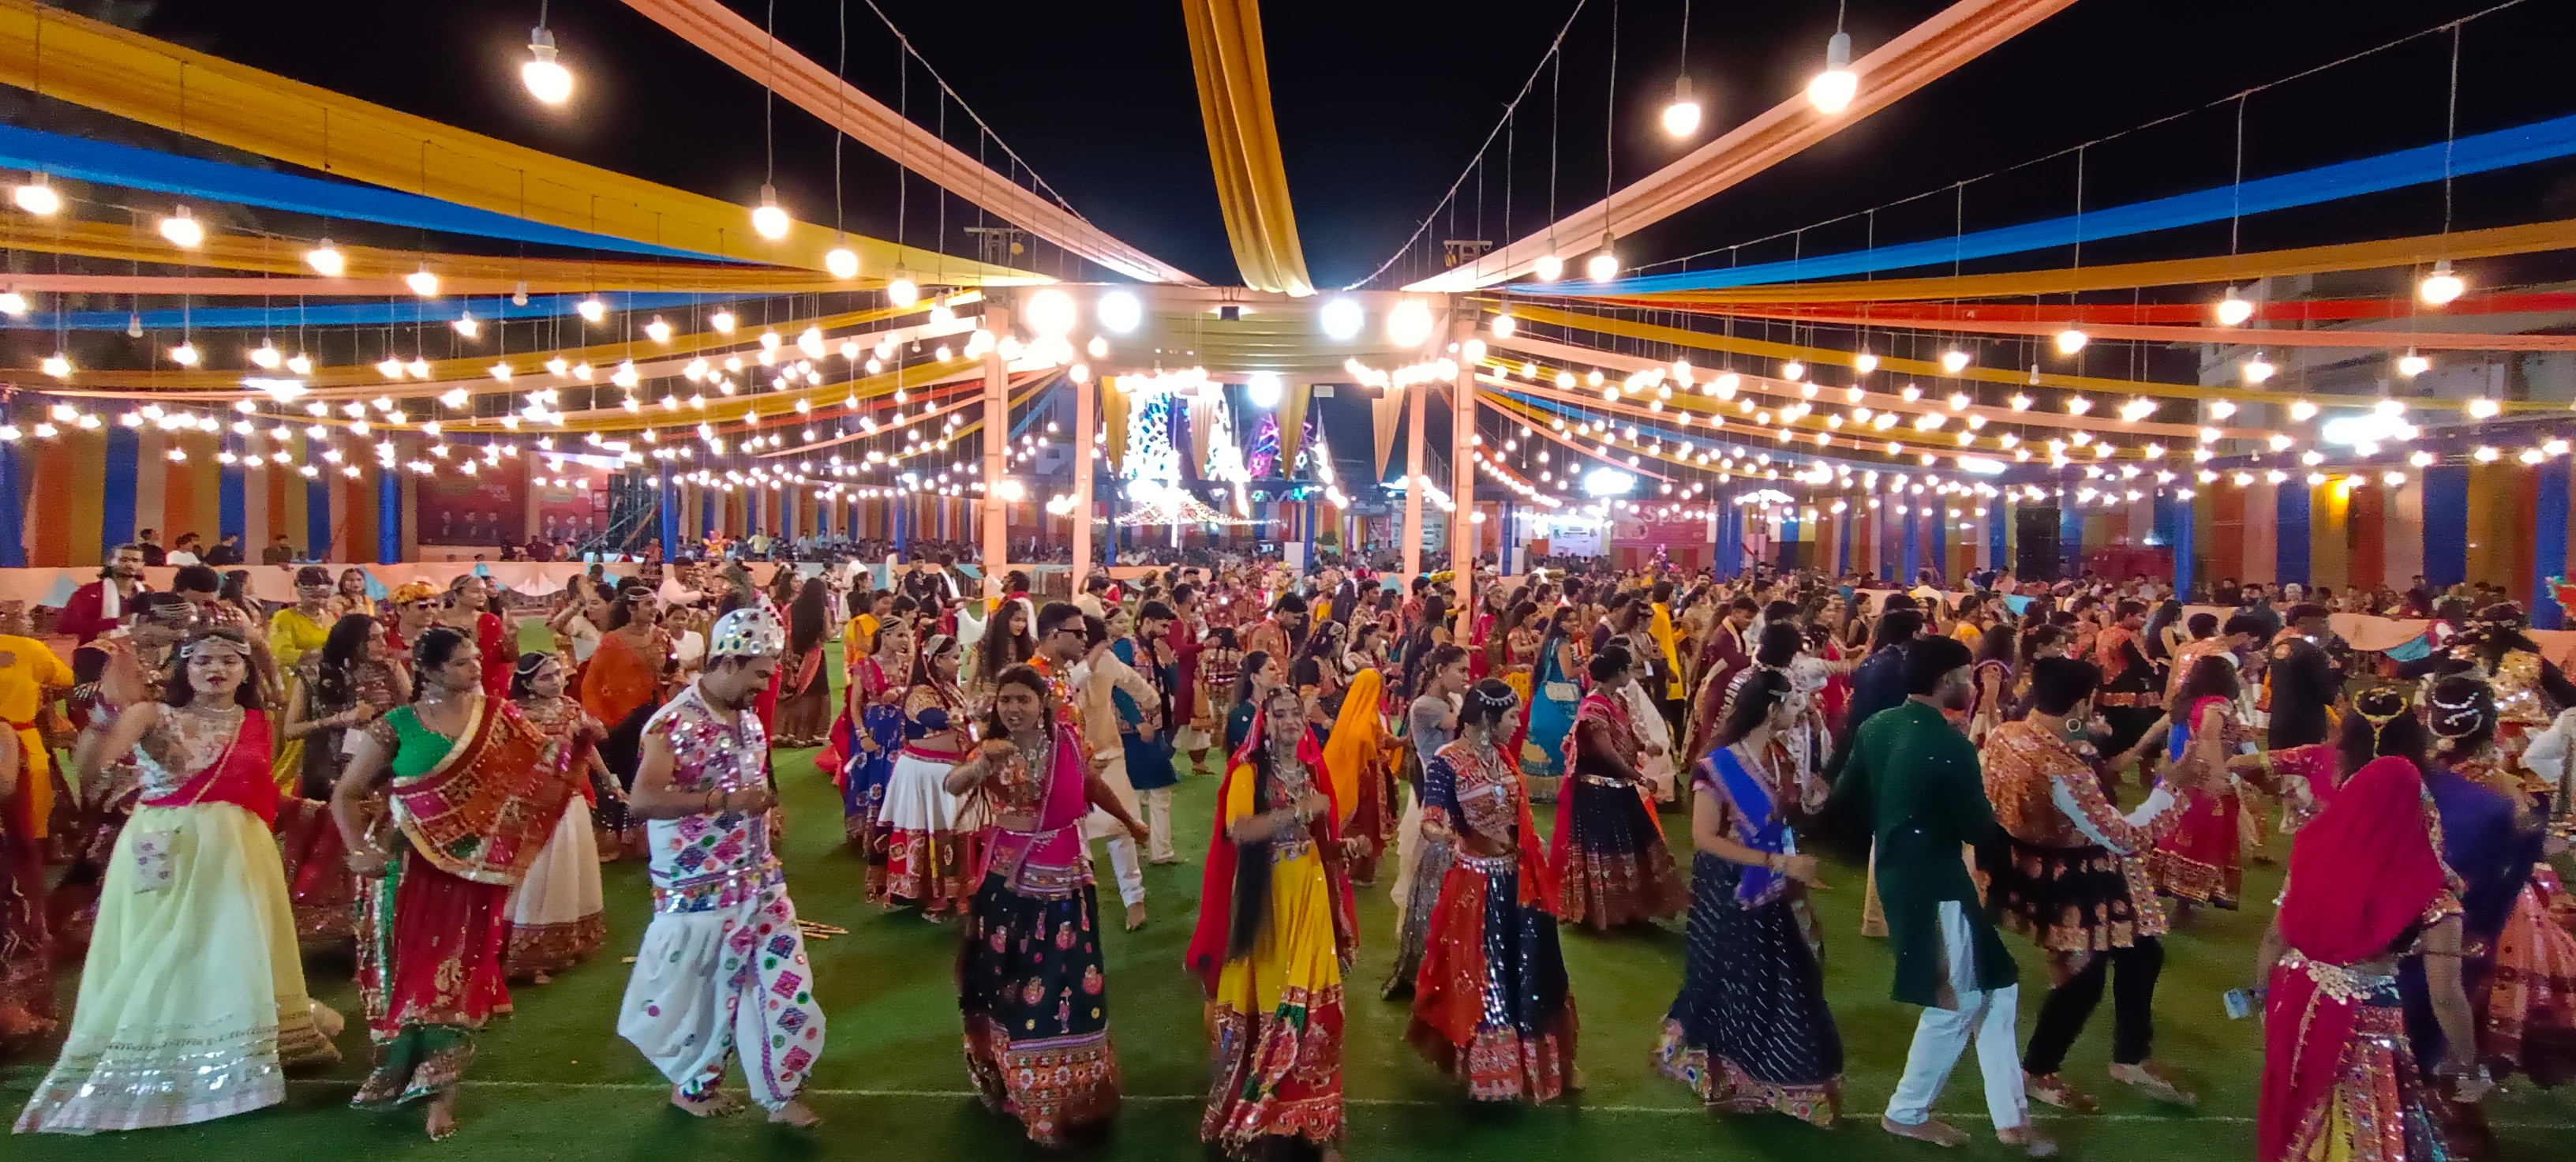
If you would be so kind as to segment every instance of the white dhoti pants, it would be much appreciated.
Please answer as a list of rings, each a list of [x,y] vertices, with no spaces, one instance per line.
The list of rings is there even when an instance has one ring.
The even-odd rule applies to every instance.
[[[824,1045],[825,1013],[812,993],[811,967],[791,899],[781,882],[761,890],[755,898],[713,911],[658,913],[647,927],[623,1002],[617,1030],[688,1097],[704,1096],[720,1086],[728,1060],[739,1053],[752,1098],[765,1109],[776,1111],[796,1099]]]
[[[1970,925],[1960,903],[1948,900],[1939,904],[1941,934],[1948,981],[1957,998],[1956,1009],[1926,1008],[1921,1014],[1902,1075],[1885,1113],[1890,1122],[1918,1126],[1931,1117],[1931,1109],[1964,1049],[1973,1039],[1991,1118],[1998,1131],[2024,1126],[2028,1122],[2027,1104],[2016,1039],[2018,984],[1989,992],[1976,989],[1977,976]]]
[[[1095,805],[1083,821],[1087,848],[1089,840],[1106,840],[1110,861],[1123,905],[1131,907],[1145,903],[1146,893],[1138,845],[1130,832],[1109,813]],[[1101,777],[1118,796],[1131,816],[1142,818],[1141,802],[1127,775],[1125,761],[1122,757],[1110,762]]]

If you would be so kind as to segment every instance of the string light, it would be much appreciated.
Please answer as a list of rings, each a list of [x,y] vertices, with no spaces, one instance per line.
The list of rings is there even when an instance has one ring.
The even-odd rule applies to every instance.
[[[759,205],[751,212],[751,221],[756,232],[764,239],[776,241],[785,237],[792,223],[790,216],[778,203],[774,186],[765,182],[759,192]]]
[[[2220,326],[2233,327],[2239,326],[2251,318],[2255,310],[2254,304],[2242,298],[2234,285],[2227,288],[2223,297],[2215,306],[2215,316]]]
[[[2437,260],[2431,273],[2419,283],[2418,298],[2427,305],[2437,307],[2444,306],[2461,297],[2465,290],[2465,282],[2453,272],[2450,259]]]
[[[560,105],[566,102],[571,94],[573,79],[568,69],[559,62],[557,47],[550,31],[542,23],[532,30],[529,46],[531,59],[521,65],[521,78],[528,92],[539,101],[548,105]]]
[[[62,202],[59,194],[51,188],[44,173],[34,173],[29,181],[13,188],[13,202],[23,211],[38,216],[51,216],[60,210]]]
[[[1830,116],[1842,113],[1857,95],[1858,79],[1850,69],[1851,41],[1849,34],[1839,30],[1829,38],[1826,68],[1809,81],[1806,92],[1811,104],[1820,112]]]

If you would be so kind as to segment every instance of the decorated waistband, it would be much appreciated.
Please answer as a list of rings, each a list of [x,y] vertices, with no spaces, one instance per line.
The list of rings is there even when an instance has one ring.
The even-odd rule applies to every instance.
[[[2303,972],[2327,995],[2339,1001],[2359,1003],[2394,987],[2397,981],[2394,973],[2368,970],[2351,966],[2334,965],[2312,960],[2294,948],[2287,951],[2280,962],[2282,966]]]

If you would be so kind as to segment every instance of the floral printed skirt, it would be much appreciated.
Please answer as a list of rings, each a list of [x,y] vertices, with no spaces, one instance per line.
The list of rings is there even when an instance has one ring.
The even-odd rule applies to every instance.
[[[959,963],[959,994],[967,1069],[988,1107],[1020,1117],[1031,1140],[1043,1145],[1061,1145],[1069,1129],[1108,1120],[1119,1106],[1119,1077],[1111,1039],[1094,887],[1086,881],[1063,896],[1032,896],[1013,889],[1000,875],[990,875],[975,895],[964,930]]]

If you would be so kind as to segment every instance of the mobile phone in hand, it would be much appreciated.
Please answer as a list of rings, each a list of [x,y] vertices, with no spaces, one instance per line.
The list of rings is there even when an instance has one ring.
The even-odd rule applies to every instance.
[[[2233,988],[2223,993],[2223,1002],[2227,1017],[2232,1020],[2246,1018],[2260,1013],[2264,1006],[2267,989],[2258,987],[2253,989]]]

